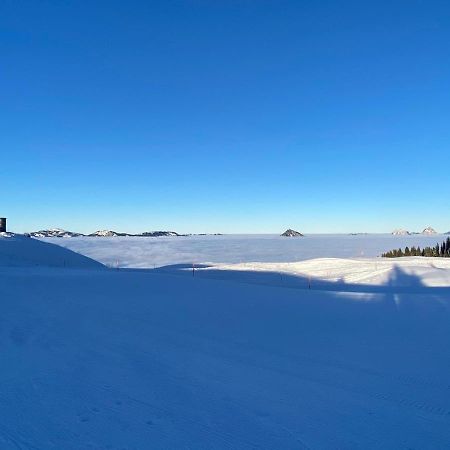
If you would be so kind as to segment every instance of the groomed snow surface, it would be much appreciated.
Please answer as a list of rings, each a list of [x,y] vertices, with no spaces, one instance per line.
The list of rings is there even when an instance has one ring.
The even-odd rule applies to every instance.
[[[291,263],[206,264],[193,270],[189,263],[153,269],[110,269],[58,246],[16,236],[0,239],[0,295],[3,303],[0,321],[2,368],[0,375],[0,449],[446,449],[450,439],[450,267],[446,260],[414,258],[397,260],[329,258]]]

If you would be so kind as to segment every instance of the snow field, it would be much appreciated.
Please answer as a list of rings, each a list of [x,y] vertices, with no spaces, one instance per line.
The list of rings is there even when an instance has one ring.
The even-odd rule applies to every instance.
[[[4,239],[0,244],[0,276],[2,369],[0,373],[0,449],[13,449],[295,449],[445,449],[450,441],[450,295],[447,260],[408,258],[396,261],[327,259],[291,263],[220,264],[196,269],[193,277],[188,264],[153,270],[122,269],[110,270],[59,247],[37,241]],[[79,267],[65,267],[60,263],[71,254]],[[312,290],[305,287],[304,280],[315,276]],[[7,254],[17,255],[15,266],[9,266]]]

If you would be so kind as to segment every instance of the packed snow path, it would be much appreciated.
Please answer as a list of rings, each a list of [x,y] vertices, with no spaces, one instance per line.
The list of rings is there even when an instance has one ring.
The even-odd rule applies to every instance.
[[[446,288],[423,288],[419,293],[399,291],[394,285],[382,292],[346,292],[292,288],[231,282],[237,272],[230,271],[227,280],[207,279],[205,275],[181,276],[163,272],[30,267],[26,268],[0,267],[0,326],[2,365],[0,376],[0,449],[7,449],[405,449],[444,449],[450,441],[450,296]],[[416,275],[409,274],[411,286]],[[267,285],[273,274],[267,273]]]

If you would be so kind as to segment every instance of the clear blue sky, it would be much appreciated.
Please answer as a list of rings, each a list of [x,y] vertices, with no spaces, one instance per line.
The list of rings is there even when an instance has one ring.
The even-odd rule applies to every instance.
[[[10,217],[10,227],[18,232],[56,226],[84,232],[105,228],[133,231],[172,229],[182,232],[282,232],[289,226],[306,232],[390,231],[399,226],[418,231],[430,224],[440,231],[450,231],[450,3],[446,1],[266,1],[262,0],[106,1],[6,1],[0,5],[0,158],[1,190],[0,214]]]

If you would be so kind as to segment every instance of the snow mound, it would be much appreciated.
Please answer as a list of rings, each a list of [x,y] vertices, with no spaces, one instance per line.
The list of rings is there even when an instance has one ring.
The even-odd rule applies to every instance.
[[[79,254],[60,246],[40,241],[21,235],[15,235],[12,233],[2,233],[0,240],[0,266],[28,267],[33,266],[56,267],[87,268],[99,268],[104,266],[102,264],[83,255]]]

